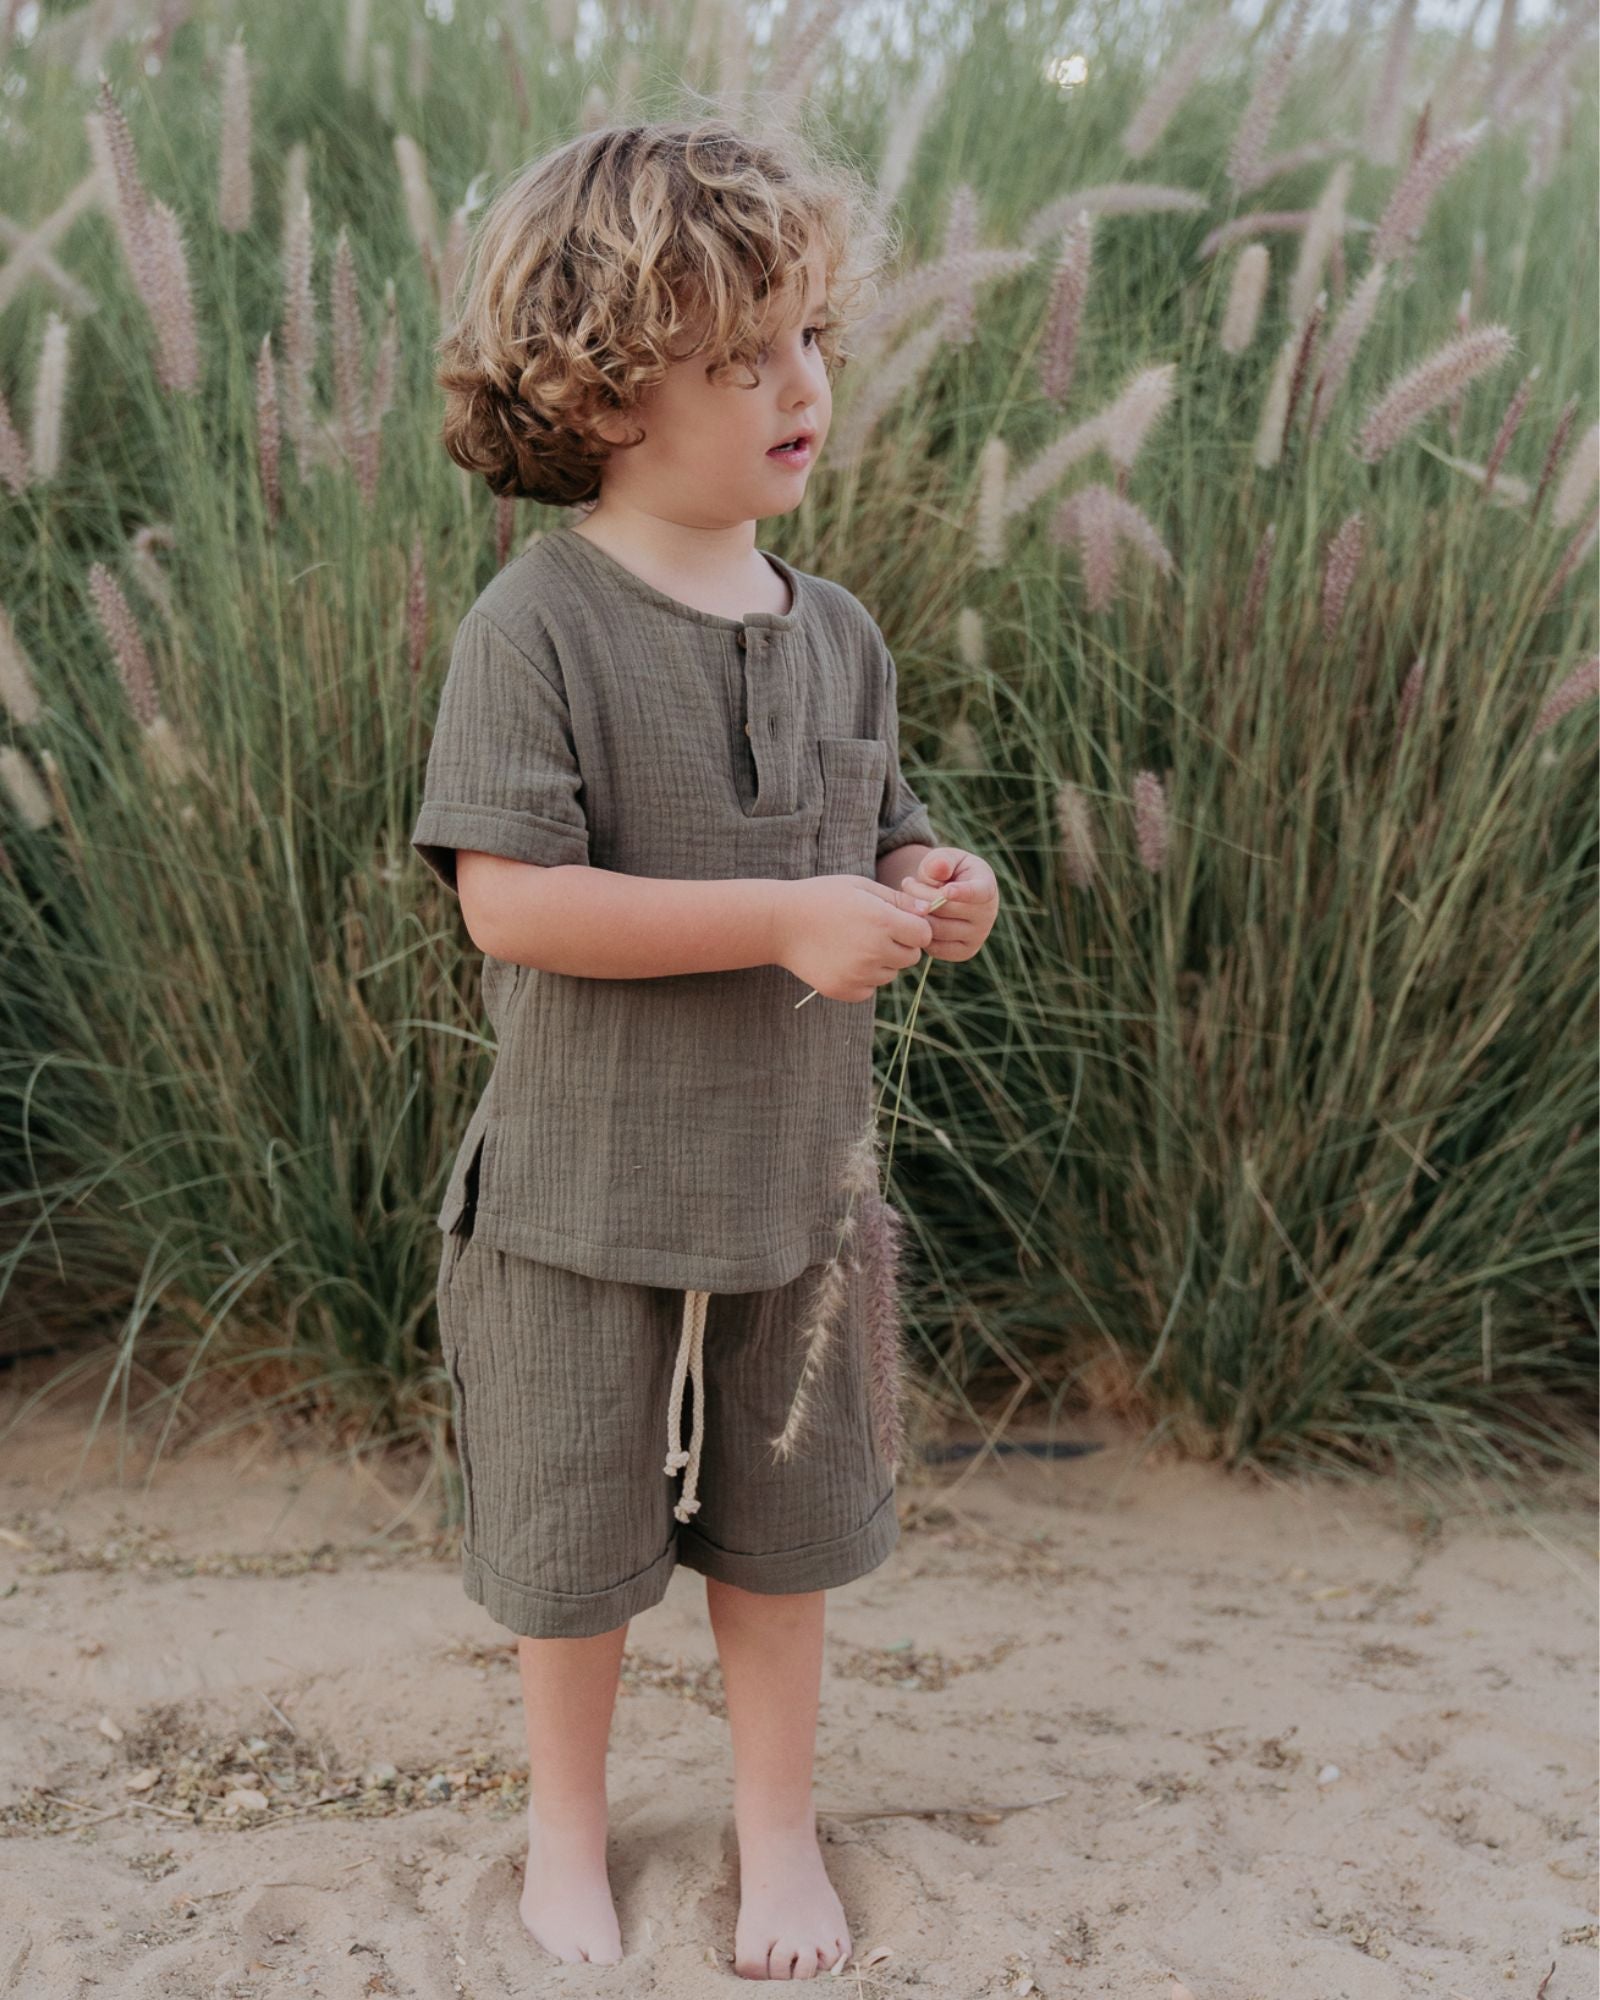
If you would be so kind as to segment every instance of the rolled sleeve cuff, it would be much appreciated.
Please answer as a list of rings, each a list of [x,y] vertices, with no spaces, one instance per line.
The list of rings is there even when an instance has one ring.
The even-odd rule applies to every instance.
[[[589,863],[587,830],[534,814],[467,804],[431,801],[421,809],[409,841],[429,869],[451,890],[457,892],[456,851],[462,849],[493,853],[514,860],[545,866]]]
[[[879,829],[876,852],[876,858],[881,860],[885,854],[901,846],[918,843],[933,847],[939,844],[930,822],[926,808],[919,803],[892,824]]]

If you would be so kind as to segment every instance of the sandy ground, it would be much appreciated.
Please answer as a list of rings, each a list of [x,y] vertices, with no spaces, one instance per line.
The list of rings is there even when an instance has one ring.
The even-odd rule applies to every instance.
[[[855,1962],[836,1978],[854,1995],[1195,1996],[1195,2000],[1576,1999],[1596,1993],[1595,1519],[1587,1484],[1567,1481],[1514,1526],[1463,1503],[1442,1522],[1394,1491],[1232,1478],[1211,1468],[1155,1463],[1109,1431],[1101,1450],[1069,1461],[989,1460],[902,1481],[902,1543],[881,1569],[832,1595],[816,1789],[827,1856],[853,1928]],[[103,1433],[73,1491],[84,1413],[64,1399],[0,1446],[0,1992],[45,2000],[262,1996],[711,1995],[747,1988],[730,1970],[737,1891],[726,1725],[700,1578],[680,1569],[663,1604],[633,1621],[612,1743],[612,1871],[627,1958],[616,1967],[561,1966],[525,1937],[517,1915],[526,1770],[513,1639],[462,1593],[431,1485],[419,1508],[414,1458],[371,1475],[267,1441],[166,1454],[144,1491],[149,1457]],[[0,1378],[0,1426],[16,1413],[20,1368]]]

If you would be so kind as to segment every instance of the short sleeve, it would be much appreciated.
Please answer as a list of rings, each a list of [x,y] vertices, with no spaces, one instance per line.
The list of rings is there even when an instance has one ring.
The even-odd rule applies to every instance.
[[[582,782],[560,668],[541,630],[525,650],[477,607],[468,610],[456,633],[427,761],[422,803],[409,841],[433,873],[456,892],[456,850],[480,850],[539,865],[587,864],[588,828],[581,801]]]
[[[900,769],[896,670],[894,658],[879,632],[875,643],[881,653],[884,676],[880,733],[888,749],[886,786],[880,809],[876,854],[878,859],[898,847],[914,843],[938,845],[925,805],[913,790]]]

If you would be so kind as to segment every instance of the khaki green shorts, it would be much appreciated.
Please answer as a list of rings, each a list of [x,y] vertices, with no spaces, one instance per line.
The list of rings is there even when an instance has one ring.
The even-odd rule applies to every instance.
[[[474,1241],[470,1209],[444,1237],[437,1291],[443,1357],[450,1380],[464,1493],[463,1587],[500,1625],[532,1638],[606,1633],[663,1598],[676,1563],[755,1592],[803,1592],[840,1585],[879,1566],[899,1539],[893,1477],[878,1447],[870,1400],[863,1319],[867,1274],[846,1262],[843,1299],[809,1387],[806,1426],[791,1456],[776,1462],[770,1441],[782,1431],[805,1357],[803,1334],[824,1267],[816,1264],[782,1288],[744,1293],[700,1293],[600,1279]],[[695,1377],[705,1387],[696,1424]]]

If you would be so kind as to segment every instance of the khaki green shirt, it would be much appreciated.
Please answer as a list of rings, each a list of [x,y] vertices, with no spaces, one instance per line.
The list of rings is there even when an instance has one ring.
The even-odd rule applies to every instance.
[[[793,592],[790,610],[726,617],[681,604],[563,525],[546,534],[492,578],[461,620],[442,693],[411,845],[453,891],[457,847],[545,865],[582,864],[642,876],[703,880],[876,873],[876,859],[900,844],[937,844],[925,809],[899,770],[895,664],[873,618],[846,588],[763,552]],[[808,986],[779,965],[630,979],[583,978],[484,957],[481,992],[498,1044],[495,1065],[454,1160],[437,1226],[449,1231],[476,1196],[475,1235],[491,1245],[598,1277],[677,1288],[741,1291],[774,1288],[834,1254],[847,1201],[839,1186],[847,1149],[869,1119],[875,1001],[801,1000]]]

